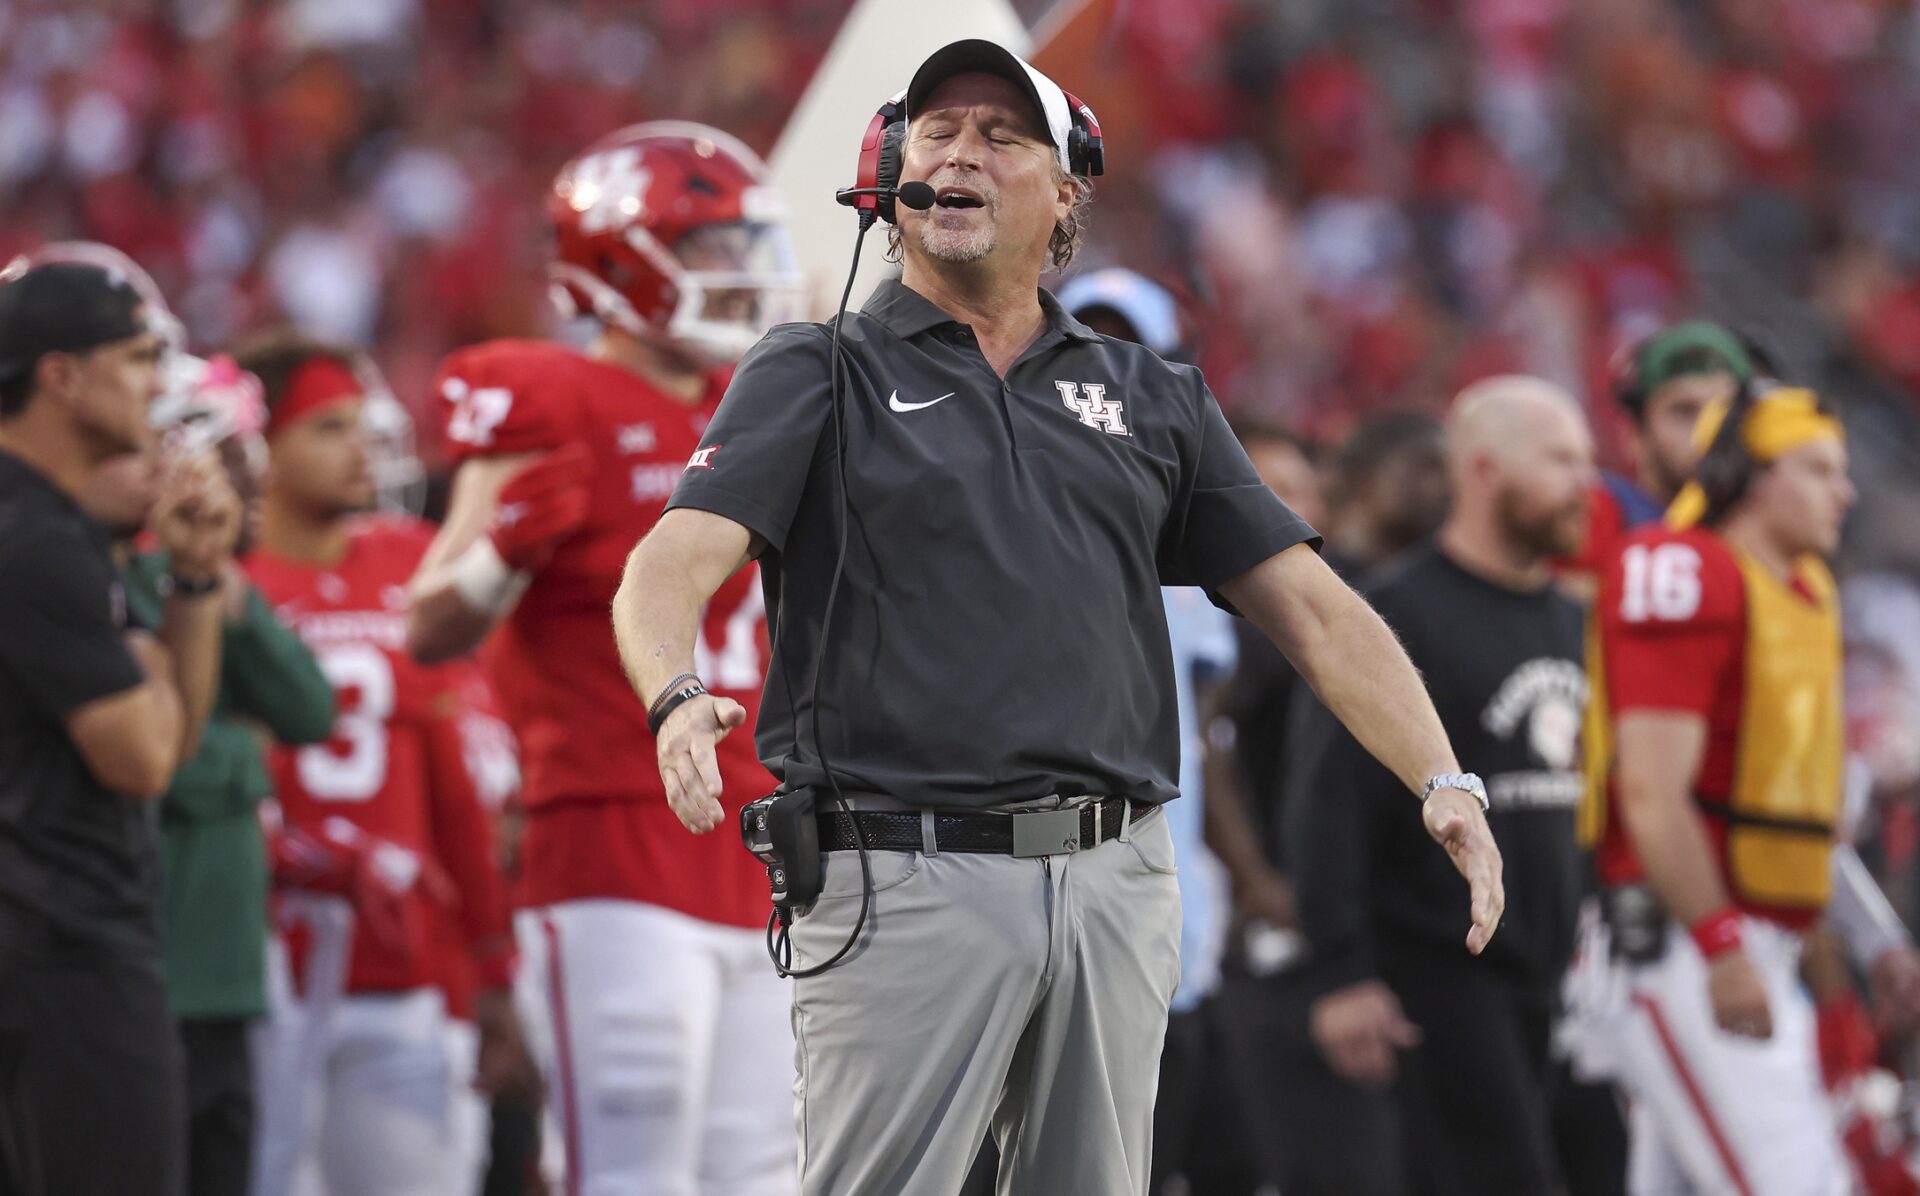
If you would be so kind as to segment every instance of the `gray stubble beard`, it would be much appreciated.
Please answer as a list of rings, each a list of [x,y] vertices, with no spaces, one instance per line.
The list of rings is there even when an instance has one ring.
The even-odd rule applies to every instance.
[[[996,248],[997,234],[992,223],[973,231],[952,230],[939,228],[929,219],[921,224],[919,234],[922,251],[933,259],[954,264],[965,264],[983,259]]]

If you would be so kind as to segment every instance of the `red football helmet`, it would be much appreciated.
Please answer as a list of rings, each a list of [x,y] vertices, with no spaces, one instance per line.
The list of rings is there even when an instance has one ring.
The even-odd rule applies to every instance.
[[[556,236],[554,259],[549,268],[555,302],[565,316],[589,314],[637,335],[664,337],[717,364],[737,360],[770,326],[802,316],[804,293],[777,197],[768,183],[765,165],[748,147],[724,132],[691,122],[651,122],[628,127],[595,143],[560,170],[547,206]]]

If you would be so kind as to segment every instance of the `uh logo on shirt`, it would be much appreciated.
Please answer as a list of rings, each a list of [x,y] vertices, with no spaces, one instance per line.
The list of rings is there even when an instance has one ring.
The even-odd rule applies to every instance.
[[[1101,383],[1077,383],[1069,381],[1056,381],[1055,385],[1065,406],[1076,414],[1084,425],[1118,436],[1130,436],[1130,432],[1124,422],[1122,402],[1106,398],[1106,385]]]

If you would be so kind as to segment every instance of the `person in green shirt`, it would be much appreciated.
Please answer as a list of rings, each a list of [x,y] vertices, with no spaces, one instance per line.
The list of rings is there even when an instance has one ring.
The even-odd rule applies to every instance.
[[[160,805],[162,872],[162,950],[168,999],[187,1055],[189,1190],[199,1196],[246,1196],[253,1147],[253,1071],[248,1049],[248,1023],[266,1013],[266,962],[269,862],[257,807],[272,795],[262,732],[284,743],[320,743],[329,737],[335,716],[333,689],[308,651],[229,559],[218,580],[224,612],[218,689],[196,752],[177,772]],[[244,551],[257,523],[257,497],[264,460],[258,383],[227,360],[177,359],[169,391],[153,409],[168,455],[217,454],[246,509],[235,553]],[[136,457],[104,466],[87,495],[88,508],[113,534],[130,612],[157,619],[170,582],[169,562],[162,552],[135,552],[133,545],[152,500],[152,458]]]

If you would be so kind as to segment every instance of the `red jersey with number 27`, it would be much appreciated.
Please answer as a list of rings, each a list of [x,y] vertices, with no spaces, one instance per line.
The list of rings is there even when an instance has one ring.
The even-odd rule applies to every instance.
[[[691,836],[668,809],[643,701],[631,691],[618,657],[608,613],[628,554],[660,517],[724,390],[725,376],[716,373],[699,403],[684,404],[627,370],[545,341],[488,342],[456,352],[442,366],[437,391],[448,404],[447,442],[455,461],[539,453],[577,442],[591,454],[589,515],[584,529],[559,545],[484,652],[508,718],[522,746],[527,819],[521,899],[529,906],[589,898],[626,898],[671,908],[705,920],[744,926],[763,925],[769,908],[763,870],[741,844],[731,821],[744,803],[766,794],[776,784],[755,756],[753,732],[767,660],[767,629],[757,566],[740,570],[715,594],[701,620],[695,667],[710,691],[742,703],[750,718],[717,748],[728,823],[706,836]]]
[[[276,793],[286,823],[316,831],[327,819],[341,818],[415,856],[422,876],[411,887],[403,911],[404,942],[388,946],[363,933],[354,938],[347,987],[350,992],[398,991],[437,984],[446,970],[435,935],[450,911],[464,932],[468,953],[484,984],[506,984],[511,967],[511,939],[491,820],[480,799],[466,724],[475,669],[467,662],[429,668],[413,661],[405,648],[406,586],[432,538],[433,526],[408,517],[374,516],[353,521],[345,557],[333,566],[319,566],[257,550],[243,562],[250,578],[284,623],[299,634],[334,687],[339,711],[331,740],[323,744],[276,748],[271,756]]]

